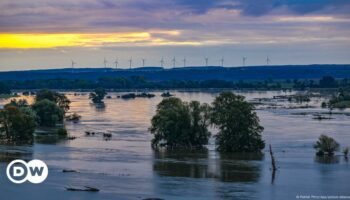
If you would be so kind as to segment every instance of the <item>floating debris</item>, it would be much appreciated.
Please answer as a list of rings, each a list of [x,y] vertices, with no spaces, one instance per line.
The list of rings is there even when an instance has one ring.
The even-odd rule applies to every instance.
[[[92,192],[96,192],[100,191],[99,189],[91,187],[85,186],[82,188],[68,187],[66,187],[66,190],[69,191],[83,191]]]
[[[64,169],[61,171],[64,173],[76,173],[79,171],[74,170]]]

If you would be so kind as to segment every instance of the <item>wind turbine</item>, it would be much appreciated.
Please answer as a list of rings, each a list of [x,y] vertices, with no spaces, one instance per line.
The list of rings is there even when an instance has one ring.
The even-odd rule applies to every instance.
[[[161,67],[164,67],[164,58],[162,57],[160,61]]]
[[[243,64],[244,67],[246,64],[247,57],[244,57],[242,58]]]
[[[184,67],[186,67],[186,58],[184,56],[183,63]]]
[[[103,61],[104,65],[105,71],[107,71],[107,61],[105,57],[104,59],[104,63]]]
[[[209,59],[207,56],[205,59],[206,67],[208,67],[208,63]]]
[[[224,67],[224,57],[222,57],[220,61],[221,61],[221,67]]]
[[[270,59],[268,55],[266,59],[266,64],[269,65],[271,60]]]
[[[74,62],[71,58],[71,72],[74,73],[74,72],[73,69],[74,71],[74,67],[76,63],[77,62]]]
[[[115,63],[115,69],[119,68],[118,67],[118,65],[119,63],[117,58],[114,63]]]
[[[146,58],[145,60],[143,57],[142,62],[142,66],[145,67]]]
[[[174,56],[172,60],[173,64],[173,68],[177,67],[176,66],[176,58]]]
[[[132,67],[132,56],[129,60],[129,69],[133,68]]]

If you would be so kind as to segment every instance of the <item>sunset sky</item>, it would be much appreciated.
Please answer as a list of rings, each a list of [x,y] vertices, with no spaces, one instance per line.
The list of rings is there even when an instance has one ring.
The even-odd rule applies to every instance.
[[[57,68],[70,67],[72,58],[76,63],[76,67],[103,67],[103,61],[106,57],[108,67],[113,67],[117,58],[122,69],[128,67],[128,60],[132,58],[134,67],[142,66],[142,58],[146,59],[146,66],[159,66],[161,58],[164,57],[166,67],[172,66],[171,60],[175,56],[177,61],[176,66],[182,66],[184,56],[187,60],[187,65],[196,66],[205,64],[205,57],[209,57],[209,65],[220,65],[221,57],[225,58],[224,66],[242,66],[242,57],[247,57],[247,65],[265,65],[267,55],[271,60],[271,64],[350,63],[350,0],[344,0],[15,0],[0,0],[0,71],[28,69]]]

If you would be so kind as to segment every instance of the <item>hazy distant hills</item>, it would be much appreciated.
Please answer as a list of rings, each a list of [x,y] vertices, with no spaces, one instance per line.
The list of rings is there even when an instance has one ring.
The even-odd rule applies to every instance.
[[[172,69],[165,69],[158,67],[147,67],[131,69],[120,69],[116,70],[108,68],[92,68],[62,69],[33,70],[25,71],[0,72],[0,80],[24,80],[47,79],[55,79],[59,78],[68,79],[79,79],[94,80],[106,76],[119,77],[142,76],[150,80],[158,81],[163,80],[254,80],[277,79],[317,79],[327,75],[337,78],[350,78],[350,64],[345,65],[299,65],[295,66],[291,65],[279,66],[264,66],[242,67],[197,67],[176,68]]]

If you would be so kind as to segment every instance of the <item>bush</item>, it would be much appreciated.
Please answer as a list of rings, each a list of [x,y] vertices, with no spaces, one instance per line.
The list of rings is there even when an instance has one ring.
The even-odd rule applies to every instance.
[[[53,127],[58,123],[62,123],[63,121],[64,114],[64,110],[58,106],[53,102],[47,99],[43,99],[45,100],[38,101],[33,105],[32,106],[33,109],[36,113],[39,119],[39,124],[40,126]]]
[[[315,145],[314,143],[314,147],[317,151],[316,155],[322,155],[326,154],[329,155],[333,155],[335,151],[339,151],[339,143],[332,138],[325,135],[321,135],[316,143]]]
[[[163,100],[157,107],[156,115],[152,119],[151,123],[152,125],[150,129],[151,133],[154,134],[154,138],[152,141],[152,148],[160,147],[177,148],[177,147],[188,148],[199,148],[208,143],[208,141],[210,134],[208,130],[209,122],[209,115],[208,117],[209,106],[206,104],[201,104],[197,101],[193,101],[189,103],[183,102],[180,99],[171,97]]]
[[[107,91],[106,93],[105,89],[101,88],[98,88],[93,91],[95,92],[90,93],[89,97],[92,101],[94,103],[103,103],[104,96],[105,97],[107,95]]]
[[[217,150],[221,152],[260,152],[265,146],[265,144],[261,137],[261,135],[263,128],[259,123],[259,119],[254,111],[254,106],[251,104],[245,101],[243,96],[233,94],[232,92],[225,92],[216,97],[212,105],[211,122],[220,130],[216,136]]]

